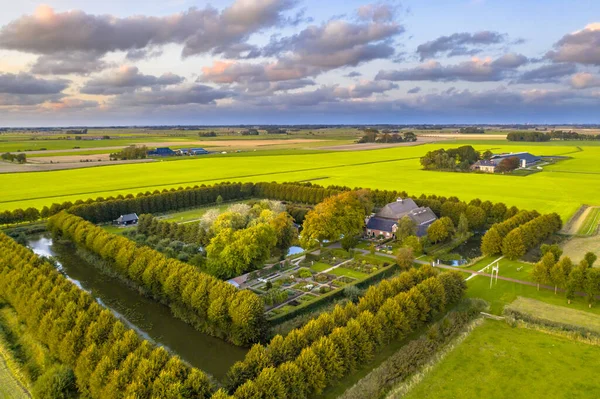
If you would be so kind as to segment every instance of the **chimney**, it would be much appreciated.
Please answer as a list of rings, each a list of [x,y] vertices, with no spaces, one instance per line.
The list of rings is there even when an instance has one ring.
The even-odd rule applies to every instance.
[[[403,199],[401,198],[397,198],[397,200],[395,201],[402,203],[403,203]]]

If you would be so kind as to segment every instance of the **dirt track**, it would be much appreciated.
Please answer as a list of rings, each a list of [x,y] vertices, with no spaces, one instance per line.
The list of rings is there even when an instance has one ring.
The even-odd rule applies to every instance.
[[[154,159],[140,159],[138,160],[116,161],[104,161],[100,162],[96,161],[90,162],[63,162],[62,159],[60,163],[32,163],[20,164],[5,162],[0,162],[0,173],[34,172],[71,169],[85,168],[90,167],[114,165],[132,163],[154,162]],[[76,156],[85,159],[97,159],[97,155],[91,156]],[[73,158],[74,156],[67,158]]]
[[[435,138],[422,136],[418,136],[418,140],[415,142],[387,143],[372,143],[348,144],[333,146],[320,147],[317,149],[324,150],[349,151],[372,150],[390,148],[404,146],[414,146],[424,144],[432,143],[444,140],[444,139]]]

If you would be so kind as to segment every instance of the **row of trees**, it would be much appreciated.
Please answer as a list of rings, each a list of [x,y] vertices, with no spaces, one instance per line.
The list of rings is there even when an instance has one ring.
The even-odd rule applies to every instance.
[[[50,265],[0,232],[0,291],[3,297],[15,310],[29,333],[47,347],[52,356],[59,360],[64,366],[57,368],[58,372],[54,379],[41,382],[44,386],[38,389],[44,392],[44,397],[70,397],[73,387],[69,386],[69,379],[75,379],[76,389],[81,397],[98,398],[136,397],[187,398],[209,398],[214,389],[212,382],[203,372],[188,366],[178,358],[170,355],[164,348],[154,346],[123,325],[108,309],[104,309],[87,293],[70,282]]]
[[[360,312],[343,326],[334,328],[330,334],[319,338],[311,344],[304,347],[294,360],[284,362],[276,367],[263,367],[255,379],[249,380],[237,388],[233,394],[234,398],[284,398],[296,399],[312,397],[320,394],[324,388],[356,370],[372,359],[389,342],[404,338],[424,323],[453,303],[461,298],[466,287],[464,280],[459,273],[451,272],[426,279],[409,290],[388,298],[376,312],[365,310]],[[228,397],[224,391],[219,391],[212,398],[221,398]]]
[[[562,223],[560,216],[554,212],[550,214],[542,215],[510,231],[502,241],[502,251],[503,255],[512,260],[520,258],[529,250],[537,246],[547,238],[561,229]]]
[[[534,267],[532,271],[532,278],[538,285],[538,289],[541,284],[554,285],[556,295],[559,288],[565,291],[565,294],[570,303],[578,293],[584,293],[588,301],[589,307],[596,301],[596,296],[600,295],[600,269],[592,267],[598,257],[594,253],[588,252],[577,266],[576,266],[568,256],[561,257],[562,251],[557,245],[541,247],[544,254],[541,259]]]
[[[392,143],[409,142],[413,142],[417,141],[417,136],[413,132],[397,133],[391,133],[388,131],[384,131],[381,133],[376,129],[364,129],[364,135],[356,142],[361,143]]]
[[[557,130],[549,132],[510,132],[507,136],[507,140],[511,141],[542,142],[549,141],[553,139],[558,140],[600,140],[600,135],[582,134],[576,132]]]
[[[132,145],[122,149],[121,151],[114,153],[110,153],[110,160],[126,160],[139,159],[143,159],[147,158],[148,148],[144,145],[140,146]]]
[[[328,336],[338,327],[342,327],[361,313],[365,311],[376,313],[386,301],[402,292],[407,292],[416,285],[427,279],[436,275],[435,270],[429,266],[417,270],[413,269],[391,279],[385,280],[376,285],[371,286],[359,300],[357,304],[350,302],[343,306],[338,305],[330,312],[323,312],[316,318],[311,320],[302,327],[292,330],[284,337],[278,334],[266,345],[255,344],[247,354],[244,360],[236,362],[230,369],[227,378],[227,386],[230,392],[233,392],[246,381],[256,378],[265,367],[276,367],[285,362],[294,360],[303,350],[321,338]]]
[[[8,152],[7,153],[3,153],[0,157],[3,160],[10,162],[15,162],[21,164],[26,163],[26,154],[22,153],[17,154],[13,154]]]
[[[239,291],[231,285],[199,271],[196,267],[173,259],[169,259],[162,254],[147,247],[137,247],[135,243],[126,238],[108,233],[103,229],[76,216],[62,212],[49,219],[48,228],[53,234],[61,236],[98,255],[111,267],[111,271],[140,288],[143,292],[170,306],[174,315],[193,325],[199,330],[228,340],[237,345],[247,345],[258,341],[262,338],[265,328],[263,303],[259,296],[247,290]]]
[[[420,159],[421,165],[427,170],[467,170],[476,162],[481,159],[489,159],[492,155],[491,151],[487,151],[482,155],[471,146],[467,145],[456,148],[452,148],[447,150],[442,149],[430,151]]]
[[[502,241],[510,231],[540,216],[537,211],[527,211],[523,210],[503,222],[494,224],[485,234],[482,239],[481,250],[484,255],[489,256],[496,255],[502,252]]]

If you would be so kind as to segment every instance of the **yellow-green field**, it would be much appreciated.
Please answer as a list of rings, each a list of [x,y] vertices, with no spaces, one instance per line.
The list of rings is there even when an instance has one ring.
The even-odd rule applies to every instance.
[[[158,162],[146,164],[134,164],[48,172],[38,172],[0,175],[0,209],[24,208],[30,206],[40,207],[56,202],[138,192],[156,189],[214,183],[221,181],[311,181],[323,185],[329,184],[403,190],[412,195],[425,194],[454,195],[465,200],[479,198],[544,212],[557,212],[566,220],[581,204],[596,205],[600,203],[600,147],[579,142],[555,144],[546,146],[521,144],[478,144],[474,146],[479,150],[491,149],[495,152],[530,151],[535,154],[548,155],[568,155],[572,158],[547,167],[543,172],[524,177],[496,175],[426,171],[421,170],[419,159],[425,152],[439,148],[468,144],[463,141],[459,144],[437,143],[417,146],[353,152],[349,151],[294,155],[246,156],[182,160],[177,162]]]

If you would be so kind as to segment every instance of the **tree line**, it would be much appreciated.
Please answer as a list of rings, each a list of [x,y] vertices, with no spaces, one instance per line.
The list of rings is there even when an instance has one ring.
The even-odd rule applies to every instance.
[[[333,329],[329,335],[319,337],[314,341],[301,349],[300,354],[290,361],[285,361],[276,367],[270,366],[262,367],[258,365],[258,376],[243,383],[229,396],[223,389],[214,394],[212,398],[289,398],[298,399],[312,397],[321,393],[327,386],[352,373],[370,361],[391,341],[403,339],[418,328],[461,298],[466,288],[464,280],[458,272],[448,272],[426,279],[408,290],[388,298],[376,312],[368,310],[361,311],[344,325]]]
[[[425,170],[439,170],[454,171],[459,170],[464,171],[469,170],[470,166],[482,159],[490,159],[492,155],[491,151],[487,150],[484,154],[482,154],[469,145],[453,148],[447,150],[442,148],[437,150],[427,152],[419,161]]]
[[[139,159],[143,159],[147,158],[148,148],[144,145],[140,146],[132,145],[122,149],[121,151],[114,153],[110,153],[110,160],[126,160]]]
[[[22,153],[17,154],[13,154],[9,152],[5,153],[3,153],[0,157],[3,160],[11,162],[15,162],[21,164],[26,163],[26,154]]]
[[[510,141],[539,142],[544,142],[552,140],[600,140],[600,135],[582,134],[575,132],[558,130],[554,130],[550,132],[511,132],[507,134],[507,140]]]
[[[536,213],[532,212],[526,214],[522,212],[514,217],[510,225],[514,227],[503,236],[502,235],[506,230],[507,226],[506,224],[499,229],[494,227],[491,228],[482,239],[482,252],[487,255],[493,255],[501,253],[509,259],[514,260],[520,258],[531,249],[537,246],[553,234],[559,231],[562,227],[562,221],[559,215],[555,213],[537,216],[528,220],[526,220]]]
[[[168,305],[175,316],[189,323],[199,330],[225,339],[237,345],[247,345],[259,341],[263,336],[265,327],[263,303],[259,296],[247,290],[238,290],[231,285],[205,273],[200,272],[196,267],[167,257],[160,253],[147,247],[138,247],[132,240],[112,234],[77,216],[62,212],[49,219],[48,224],[49,231],[72,241],[79,246],[99,256],[110,265],[111,271],[140,288],[148,295]]]
[[[156,347],[120,322],[108,309],[103,309],[89,294],[70,282],[52,266],[2,233],[0,233],[0,290],[4,299],[14,308],[27,331],[48,348],[52,356],[58,359],[65,367],[59,367],[53,380],[62,379],[60,384],[53,384],[50,378],[44,390],[45,397],[68,397],[74,387],[82,397],[97,398],[140,397],[185,398],[209,398],[215,387],[205,373],[187,365],[177,357],[170,355],[163,347]],[[69,386],[70,380],[74,380],[76,387]]]
[[[528,222],[541,215],[536,211],[527,211],[523,210],[514,215],[503,222],[494,224],[485,234],[482,239],[481,250],[484,255],[489,256],[500,254],[502,251],[502,242],[508,233],[519,226]]]
[[[392,143],[409,142],[413,142],[417,141],[417,136],[413,132],[395,133],[390,133],[389,130],[385,130],[380,133],[377,129],[364,129],[364,135],[356,142],[361,143]]]
[[[402,292],[407,292],[416,285],[427,279],[436,275],[435,270],[428,265],[418,270],[414,268],[391,279],[383,280],[378,284],[369,287],[363,296],[359,298],[358,303],[349,302],[343,306],[337,304],[331,312],[324,312],[304,325],[289,332],[285,337],[277,334],[267,345],[255,344],[247,354],[244,360],[236,362],[230,369],[227,376],[227,387],[232,393],[246,381],[256,378],[265,367],[277,367],[283,363],[294,360],[301,353],[302,349],[312,344],[323,337],[329,336],[336,328],[345,326],[348,322],[364,311],[377,312],[386,301]]]

